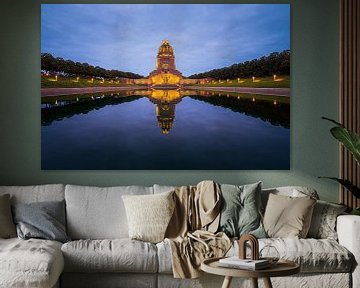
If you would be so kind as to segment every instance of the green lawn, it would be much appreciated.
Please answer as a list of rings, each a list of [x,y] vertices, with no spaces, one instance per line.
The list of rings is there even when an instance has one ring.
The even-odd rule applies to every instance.
[[[196,84],[197,86],[220,87],[242,87],[265,88],[289,88],[290,86],[290,76],[288,75],[280,75],[278,76],[277,76],[275,82],[273,77],[262,77],[256,78],[255,78],[254,82],[252,78],[240,78],[239,82],[238,79],[222,80],[216,80],[215,83],[202,84],[200,85]]]
[[[58,76],[57,81],[56,80],[55,76],[41,76],[41,88],[62,88],[85,87],[110,87],[108,86],[115,87],[121,87],[128,86],[127,84],[121,83],[115,80],[107,80],[103,81],[99,79],[83,78],[70,77]]]
[[[111,86],[114,87],[118,87],[131,86],[131,84],[127,84],[121,83],[115,80],[107,80],[103,81],[99,79],[81,78],[58,76],[57,81],[55,76],[41,76],[41,88],[61,88],[84,87],[107,87]],[[241,78],[239,82],[237,79],[223,80],[217,80],[213,83],[201,84],[196,84],[196,86],[219,87],[243,87],[266,88],[290,88],[290,75],[280,75],[276,77],[276,81],[274,81],[273,77],[269,77],[255,78],[254,82],[252,78]]]

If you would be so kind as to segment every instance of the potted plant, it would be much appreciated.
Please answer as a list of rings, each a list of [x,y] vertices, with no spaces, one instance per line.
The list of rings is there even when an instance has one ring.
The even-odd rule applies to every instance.
[[[360,136],[354,132],[349,130],[342,124],[330,118],[323,117],[321,118],[336,124],[336,126],[330,129],[330,131],[334,138],[335,138],[344,145],[346,149],[350,151],[358,165],[360,165]],[[360,188],[355,185],[347,179],[343,179],[334,177],[318,177],[321,178],[325,178],[333,180],[338,182],[353,194],[356,198],[360,198]],[[360,215],[360,206],[352,210],[351,214]]]

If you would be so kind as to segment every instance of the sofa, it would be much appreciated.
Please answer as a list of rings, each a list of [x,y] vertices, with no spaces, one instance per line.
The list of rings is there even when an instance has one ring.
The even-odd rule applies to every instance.
[[[175,279],[172,274],[171,257],[171,250],[166,240],[155,244],[129,239],[127,219],[122,197],[124,195],[148,195],[166,192],[175,188],[170,186],[155,185],[151,187],[135,186],[100,187],[54,184],[33,186],[0,186],[0,195],[10,194],[11,204],[66,200],[66,229],[71,241],[64,243],[49,240],[35,239],[24,240],[16,238],[0,239],[0,288],[19,287],[88,287],[128,287],[221,287],[223,277],[207,274],[197,279]],[[280,257],[295,261],[301,265],[301,272],[293,276],[273,278],[273,287],[326,287],[331,288],[360,287],[360,270],[357,264],[360,260],[360,216],[340,215],[337,219],[337,228],[338,240],[329,239],[267,238],[259,240],[260,248],[266,245],[272,245],[278,250]],[[265,207],[269,193],[292,196],[294,192],[294,187],[279,187],[262,190],[262,203]],[[251,287],[251,282],[246,279],[233,279],[232,287]],[[234,241],[227,255],[232,256],[238,253],[237,241]],[[303,187],[296,188],[317,197],[316,191]],[[263,283],[259,281],[260,288]]]

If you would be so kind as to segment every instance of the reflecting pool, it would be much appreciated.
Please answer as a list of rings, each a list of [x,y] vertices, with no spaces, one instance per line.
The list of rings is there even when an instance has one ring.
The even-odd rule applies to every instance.
[[[248,94],[187,90],[139,90],[111,93],[56,96],[43,97],[41,110],[42,118],[42,169],[51,170],[79,169],[86,170],[166,170],[170,169],[183,170],[195,169],[208,170],[282,170],[290,168],[290,101],[288,97]]]

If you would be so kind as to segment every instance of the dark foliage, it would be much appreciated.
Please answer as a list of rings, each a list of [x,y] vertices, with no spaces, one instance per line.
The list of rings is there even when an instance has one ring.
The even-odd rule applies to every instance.
[[[222,107],[233,110],[232,111],[245,114],[255,118],[259,118],[264,121],[268,122],[275,126],[280,126],[289,129],[290,125],[290,105],[285,103],[274,106],[273,102],[269,101],[263,101],[259,100],[255,103],[250,99],[237,99],[237,97],[216,96],[214,97],[207,96],[205,97],[195,95],[190,97],[216,106]]]
[[[209,71],[189,76],[189,78],[205,78],[210,77],[216,79],[223,79],[221,80],[229,79],[242,78],[271,76],[275,74],[280,75],[290,75],[290,50],[283,50],[285,51],[271,53],[270,55],[249,61],[232,65],[227,67],[216,69]]]
[[[48,53],[41,53],[41,69],[47,71],[55,73],[65,73],[69,75],[73,75],[87,77],[91,77],[114,78],[129,78],[136,79],[143,78],[143,76],[134,73],[121,71],[117,70],[109,70],[102,68],[98,66],[93,66],[87,63],[75,62],[71,60],[65,60],[59,57],[55,57]]]

